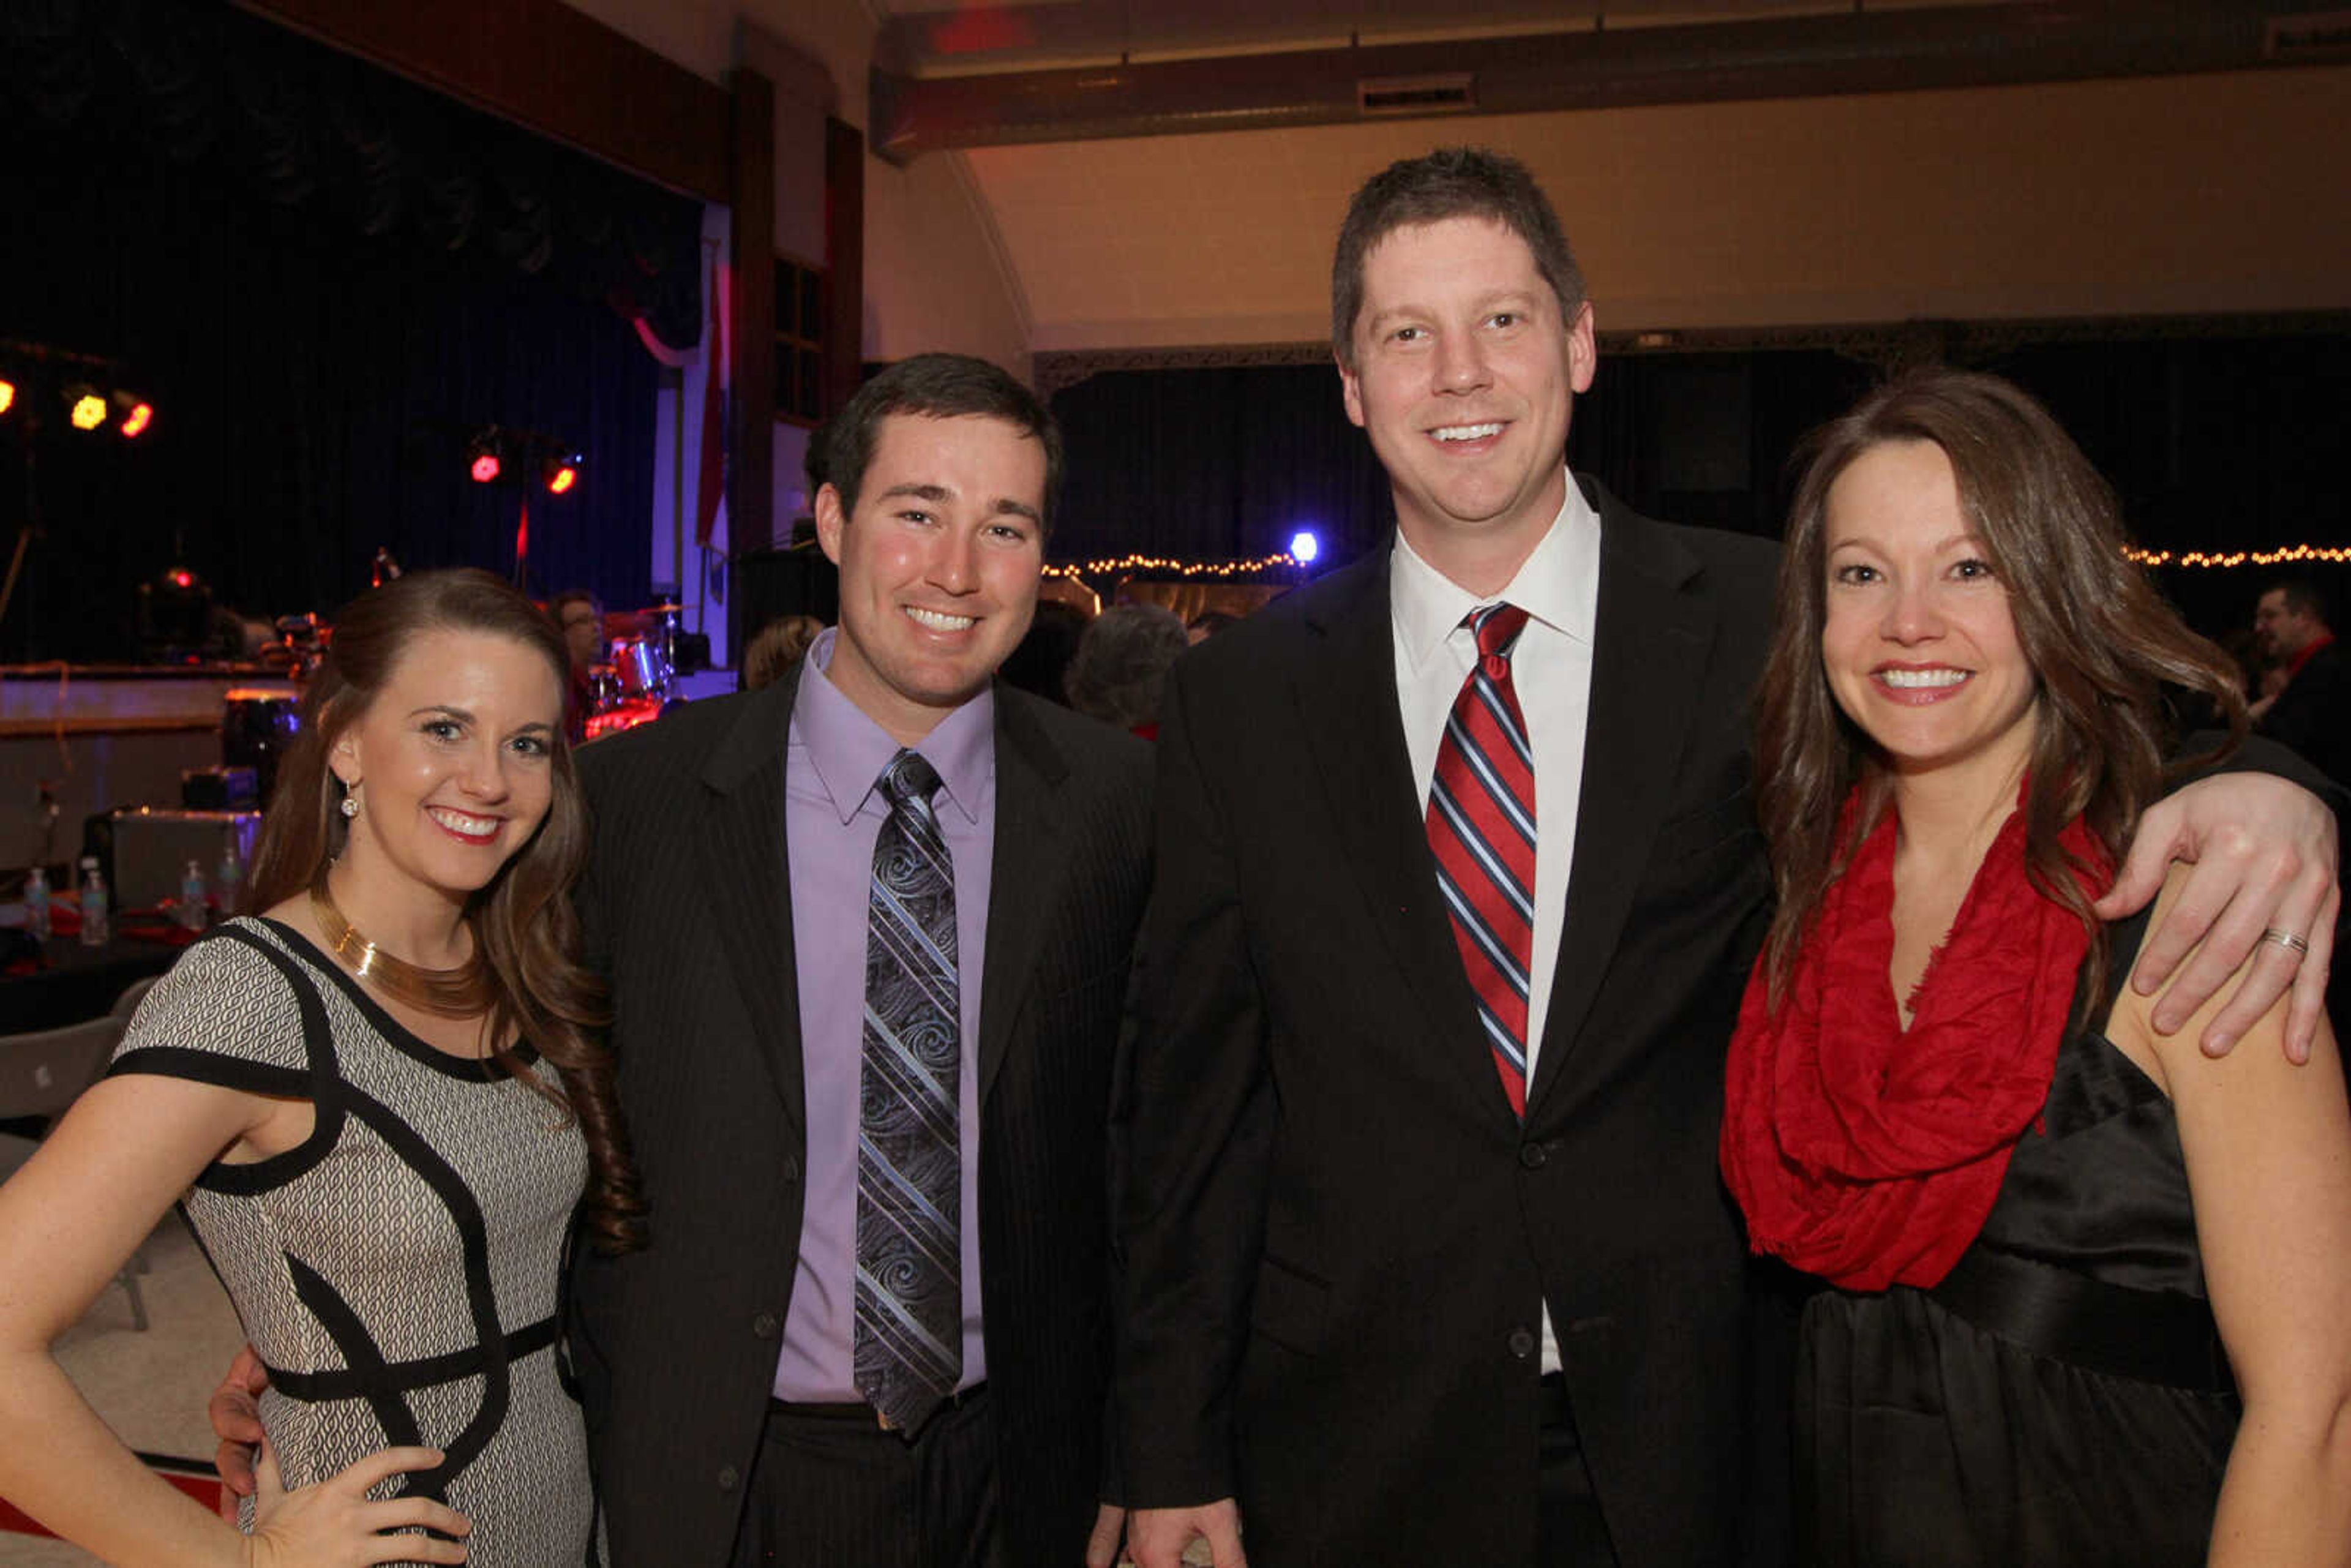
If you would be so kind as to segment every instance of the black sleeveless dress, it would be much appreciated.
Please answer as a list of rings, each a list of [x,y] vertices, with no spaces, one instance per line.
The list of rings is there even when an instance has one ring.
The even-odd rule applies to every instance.
[[[1798,1365],[1795,1432],[1799,1563],[1833,1568],[2201,1565],[2240,1411],[2210,1317],[2183,1157],[2168,1099],[2140,1069],[2078,1018],[2061,1048],[2042,1127],[2022,1140],[1981,1236],[1942,1287],[1865,1294],[1825,1289],[1805,1307]],[[2143,919],[2114,928],[2106,1012],[2136,952]]]

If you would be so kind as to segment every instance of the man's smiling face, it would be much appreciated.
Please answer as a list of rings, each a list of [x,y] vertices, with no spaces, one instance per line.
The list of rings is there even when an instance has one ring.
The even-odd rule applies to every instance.
[[[984,415],[945,417],[894,413],[883,419],[861,482],[854,515],[843,514],[839,490],[827,484],[814,507],[820,542],[841,570],[841,622],[827,678],[903,746],[917,742],[946,715],[978,693],[1023,636],[1033,616],[1040,582],[1046,455],[1041,443],[1008,421]]]
[[[1466,216],[1397,228],[1381,238],[1364,258],[1364,301],[1353,332],[1353,368],[1341,367],[1347,414],[1366,432],[1390,476],[1401,530],[1423,555],[1442,555],[1450,540],[1507,538],[1531,550],[1548,528],[1564,497],[1564,452],[1573,396],[1590,386],[1596,360],[1590,307],[1583,303],[1569,319],[1524,241],[1499,221]]]

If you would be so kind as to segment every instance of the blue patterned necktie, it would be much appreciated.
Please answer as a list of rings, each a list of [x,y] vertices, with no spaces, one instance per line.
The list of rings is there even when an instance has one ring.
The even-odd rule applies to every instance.
[[[942,781],[929,761],[902,748],[878,781],[892,809],[877,837],[870,884],[859,1137],[853,1359],[854,1384],[889,1427],[911,1435],[957,1386],[961,1372],[959,1084],[960,1012],[952,863],[930,799]]]

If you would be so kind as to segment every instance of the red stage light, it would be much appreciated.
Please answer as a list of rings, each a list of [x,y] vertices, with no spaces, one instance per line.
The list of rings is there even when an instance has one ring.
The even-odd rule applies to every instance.
[[[93,392],[84,390],[68,393],[71,400],[69,420],[75,429],[85,432],[92,431],[107,418],[107,405],[105,400]]]
[[[173,585],[183,590],[193,586],[194,580],[192,572],[183,567],[170,570],[169,578]]]
[[[547,478],[547,489],[553,494],[561,495],[573,488],[578,480],[578,470],[567,464],[555,466]]]
[[[474,457],[469,469],[472,479],[476,483],[488,484],[497,480],[501,471],[501,461],[495,453],[484,452]]]
[[[126,439],[137,438],[152,425],[153,412],[149,402],[138,402],[133,404],[119,427],[119,433]]]
[[[16,397],[16,387],[13,382],[0,379],[0,414],[5,414],[12,409]]]

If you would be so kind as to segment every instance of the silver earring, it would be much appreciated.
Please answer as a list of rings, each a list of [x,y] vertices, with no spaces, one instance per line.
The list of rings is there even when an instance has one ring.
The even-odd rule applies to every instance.
[[[340,802],[340,810],[346,819],[355,819],[360,811],[360,784],[354,783],[348,787],[346,795]]]

